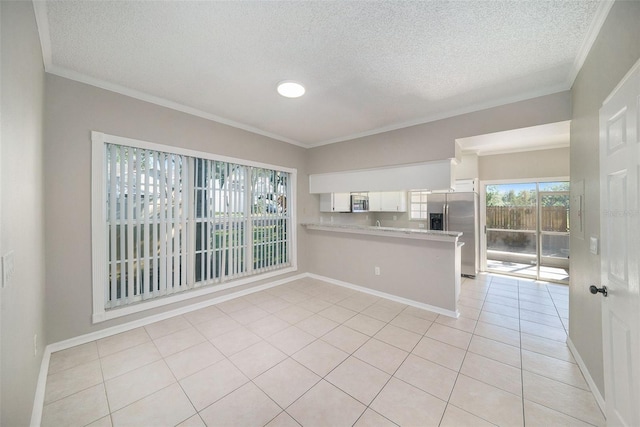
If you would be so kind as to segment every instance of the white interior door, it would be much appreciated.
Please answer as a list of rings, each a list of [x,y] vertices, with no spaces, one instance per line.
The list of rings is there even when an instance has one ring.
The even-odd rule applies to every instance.
[[[603,348],[605,383],[606,416],[608,426],[640,426],[640,420],[640,262],[640,216],[639,212],[640,186],[640,151],[639,146],[640,108],[640,60],[604,102],[600,112],[600,174],[601,192],[600,196],[601,212],[601,285],[607,292],[602,300]]]

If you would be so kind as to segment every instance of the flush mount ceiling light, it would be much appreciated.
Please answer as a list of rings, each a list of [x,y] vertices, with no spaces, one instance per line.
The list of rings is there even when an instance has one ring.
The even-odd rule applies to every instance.
[[[299,83],[292,81],[287,80],[282,82],[278,83],[277,90],[279,94],[285,97],[292,98],[297,98],[305,94],[305,88]]]

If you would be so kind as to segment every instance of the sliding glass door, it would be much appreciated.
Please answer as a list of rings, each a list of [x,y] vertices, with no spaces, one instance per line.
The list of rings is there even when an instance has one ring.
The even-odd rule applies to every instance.
[[[497,272],[537,278],[537,257],[538,247],[537,230],[538,226],[536,182],[530,183],[504,184],[490,185],[486,186],[486,244],[487,270]]]
[[[488,271],[550,281],[569,282],[569,182],[561,182],[530,182],[487,184],[485,188],[485,217],[486,221],[485,242],[486,267]]]
[[[544,280],[568,282],[569,278],[569,200],[569,182],[552,182],[550,183],[539,183],[538,201],[540,220],[540,244],[539,267],[539,279]]]

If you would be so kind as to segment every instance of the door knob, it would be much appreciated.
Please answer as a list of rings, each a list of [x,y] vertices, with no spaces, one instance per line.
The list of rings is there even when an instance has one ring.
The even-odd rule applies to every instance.
[[[589,288],[590,292],[595,295],[598,293],[602,293],[604,297],[607,297],[608,293],[607,287],[605,286],[604,286],[601,288],[596,287],[595,285],[591,285]]]

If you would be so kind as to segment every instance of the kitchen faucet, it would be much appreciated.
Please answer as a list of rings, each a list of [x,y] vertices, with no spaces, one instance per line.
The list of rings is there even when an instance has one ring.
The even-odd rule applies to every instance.
[[[379,220],[376,220],[376,227],[380,227],[381,225]]]

